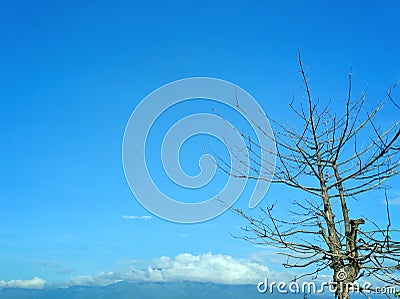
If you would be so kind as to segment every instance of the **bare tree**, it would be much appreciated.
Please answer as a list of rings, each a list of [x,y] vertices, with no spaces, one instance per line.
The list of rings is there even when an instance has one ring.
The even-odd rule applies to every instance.
[[[394,86],[388,91],[386,99],[369,113],[364,114],[365,93],[353,100],[352,91],[352,76],[349,74],[349,85],[343,112],[340,116],[328,105],[321,108],[312,96],[299,52],[298,59],[302,81],[305,89],[305,102],[297,106],[293,100],[289,107],[304,125],[299,129],[271,120],[277,129],[274,137],[276,144],[276,165],[273,183],[286,185],[292,188],[300,190],[308,194],[305,200],[296,199],[292,201],[293,206],[287,217],[277,216],[273,204],[262,210],[259,216],[251,216],[238,209],[233,210],[246,219],[248,223],[244,239],[251,242],[282,249],[281,253],[288,258],[284,265],[288,268],[305,268],[310,270],[302,276],[315,275],[326,269],[331,269],[336,290],[336,297],[343,299],[350,298],[351,288],[362,277],[373,277],[389,285],[400,285],[398,275],[400,267],[400,243],[398,237],[399,230],[392,227],[385,181],[398,174],[400,166],[399,156],[400,140],[400,120],[396,121],[385,130],[381,130],[376,124],[376,117],[386,103],[393,103],[392,109],[396,112],[399,107],[392,97]],[[357,214],[357,211],[349,211],[348,205],[350,200],[362,200],[363,194],[376,189],[382,189],[381,201],[386,203],[387,224],[383,227],[378,225],[377,221]],[[251,176],[242,174],[239,168],[233,173],[226,168],[225,163],[220,165],[221,169],[235,176],[262,180],[262,175],[257,168],[268,161],[260,161],[260,151],[269,151],[248,136],[242,135],[248,139],[248,149],[252,172]]]

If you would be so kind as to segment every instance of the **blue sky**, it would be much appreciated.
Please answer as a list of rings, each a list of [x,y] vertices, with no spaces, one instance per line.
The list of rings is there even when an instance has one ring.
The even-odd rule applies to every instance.
[[[230,1],[146,1],[2,1],[0,11],[0,149],[0,280],[31,279],[36,276],[49,282],[60,282],[75,277],[121,269],[134,259],[136,269],[145,268],[161,256],[173,258],[183,253],[204,257],[209,252],[242,260],[261,258],[271,270],[281,271],[278,265],[267,261],[272,258],[270,252],[234,238],[230,234],[239,234],[242,221],[230,213],[200,224],[184,225],[164,221],[152,215],[151,219],[122,216],[151,216],[133,197],[125,180],[121,159],[122,140],[126,123],[137,104],[153,90],[171,81],[194,76],[209,76],[231,81],[251,93],[268,114],[282,121],[291,121],[288,105],[293,94],[302,96],[296,54],[301,49],[314,94],[338,107],[345,96],[348,71],[354,72],[354,93],[360,93],[368,85],[368,99],[371,107],[383,98],[386,90],[400,78],[400,68],[397,13],[400,7],[396,2],[355,1],[351,3],[332,1],[252,1],[248,2]],[[197,161],[182,153],[182,162],[189,172],[196,171]],[[279,186],[273,186],[262,204],[266,204],[283,193]],[[399,119],[399,112],[385,110],[382,120]],[[371,199],[361,210],[367,212],[378,199]],[[248,200],[244,196],[238,202],[237,207],[246,207]],[[177,110],[170,115],[179,118],[182,112]],[[212,107],[203,106],[199,110],[210,111]],[[162,176],[162,171],[155,170],[155,177]],[[400,196],[394,189],[392,198]],[[195,142],[189,149],[197,149]],[[200,108],[194,105],[187,110]]]

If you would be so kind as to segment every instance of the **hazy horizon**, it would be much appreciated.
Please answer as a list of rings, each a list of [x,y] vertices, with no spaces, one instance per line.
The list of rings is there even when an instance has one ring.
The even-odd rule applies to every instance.
[[[191,1],[99,1],[15,1],[3,2],[0,11],[0,91],[0,133],[0,290],[79,286],[102,286],[118,282],[178,282],[184,279],[194,282],[254,286],[265,278],[287,282],[311,269],[286,269],[281,265],[285,259],[273,248],[252,244],[234,236],[243,236],[244,220],[230,211],[202,223],[181,224],[163,220],[144,208],[135,198],[128,186],[122,164],[122,145],[125,128],[135,108],[148,94],[168,83],[189,77],[210,77],[229,81],[251,94],[269,117],[296,127],[300,125],[289,106],[291,100],[301,101],[304,95],[297,57],[300,48],[313,95],[323,104],[330,102],[334,110],[342,111],[347,94],[348,73],[353,73],[353,93],[355,98],[367,89],[365,112],[380,103],[391,86],[400,79],[400,43],[397,38],[399,3],[392,1],[382,5],[371,1],[349,3],[328,1],[274,2]],[[195,99],[173,106],[157,119],[150,131],[146,150],[149,172],[160,190],[177,201],[193,203],[215,196],[228,179],[221,170],[216,170],[215,179],[202,188],[182,188],[166,175],[160,153],[164,135],[177,120],[196,113],[222,115],[240,131],[248,132],[252,127],[231,108],[207,99]],[[199,160],[209,145],[223,157],[228,157],[227,149],[214,138],[203,134],[189,139],[170,159],[177,157],[184,172],[195,177],[200,171]],[[280,185],[272,185],[257,208],[251,211],[248,206],[255,183],[250,180],[234,206],[254,215],[263,207],[277,201],[277,214],[286,218],[287,203],[294,198],[304,198],[304,194]],[[359,200],[349,201],[350,212],[374,219],[377,224],[386,225],[386,207],[382,193],[373,192]],[[393,215],[400,213],[400,189],[393,179],[388,194]],[[382,127],[398,119],[400,114],[389,107],[382,110],[378,120]],[[328,280],[331,272],[319,273],[319,280]],[[392,227],[400,227],[400,219],[392,217]]]

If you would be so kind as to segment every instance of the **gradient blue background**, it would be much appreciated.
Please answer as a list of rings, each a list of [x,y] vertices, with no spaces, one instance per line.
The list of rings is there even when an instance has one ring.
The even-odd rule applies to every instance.
[[[268,114],[282,121],[292,121],[288,106],[294,93],[299,98],[303,97],[296,56],[297,50],[301,49],[313,93],[324,101],[331,100],[334,106],[340,107],[346,94],[348,72],[354,72],[354,94],[361,93],[368,85],[368,105],[373,106],[384,98],[386,90],[400,78],[400,51],[398,14],[400,6],[396,1],[297,1],[78,1],[17,1],[0,1],[0,280],[25,279],[39,276],[51,282],[61,281],[73,276],[95,273],[118,267],[117,261],[137,259],[140,266],[146,267],[148,261],[163,255],[172,256],[185,252],[200,254],[208,252],[220,253],[243,258],[263,250],[230,236],[241,232],[238,228],[244,222],[229,213],[197,225],[180,225],[164,221],[154,216],[150,219],[123,219],[124,215],[150,215],[133,197],[125,181],[121,160],[121,146],[125,126],[136,105],[152,90],[174,80],[195,76],[210,76],[230,81],[242,87],[255,97]],[[377,221],[384,221],[385,211],[380,197],[371,197],[366,203],[356,205],[365,214],[377,205]],[[183,153],[182,162],[189,172],[196,172],[197,160]],[[282,194],[279,186],[273,186],[262,204],[267,204]],[[399,119],[400,112],[386,109],[382,118],[386,121]],[[50,262],[57,263],[65,272],[43,265]],[[242,198],[236,206],[246,208],[248,199]],[[399,190],[392,189],[391,198],[399,198]],[[394,214],[400,210],[394,205]],[[179,120],[180,111],[174,115]]]

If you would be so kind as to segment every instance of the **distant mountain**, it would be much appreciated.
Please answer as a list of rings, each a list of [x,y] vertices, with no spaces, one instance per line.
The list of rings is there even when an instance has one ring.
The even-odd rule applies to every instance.
[[[0,290],[0,298],[3,299],[217,299],[222,298],[236,299],[277,298],[283,296],[280,294],[259,294],[255,285],[227,285],[208,283],[187,282],[169,283],[136,283],[120,282],[114,284],[102,287],[71,287],[63,289],[47,289],[39,290],[17,289],[6,289]],[[284,297],[303,299],[302,295],[289,295]]]
[[[255,285],[229,285],[209,283],[192,282],[160,283],[138,283],[120,282],[114,284],[102,287],[80,287],[76,286],[62,289],[56,289],[46,288],[42,290],[22,289],[17,289],[9,288],[0,290],[0,299],[258,299],[262,298],[267,299],[304,299],[303,294],[282,294],[275,292],[271,294],[268,292],[264,294],[260,294],[257,290]],[[306,299],[333,299],[335,294],[329,293],[318,295],[308,295]],[[359,294],[353,294],[350,298],[355,299],[366,298]],[[372,298],[383,298],[384,295],[373,295]],[[394,299],[393,295],[388,296]]]

